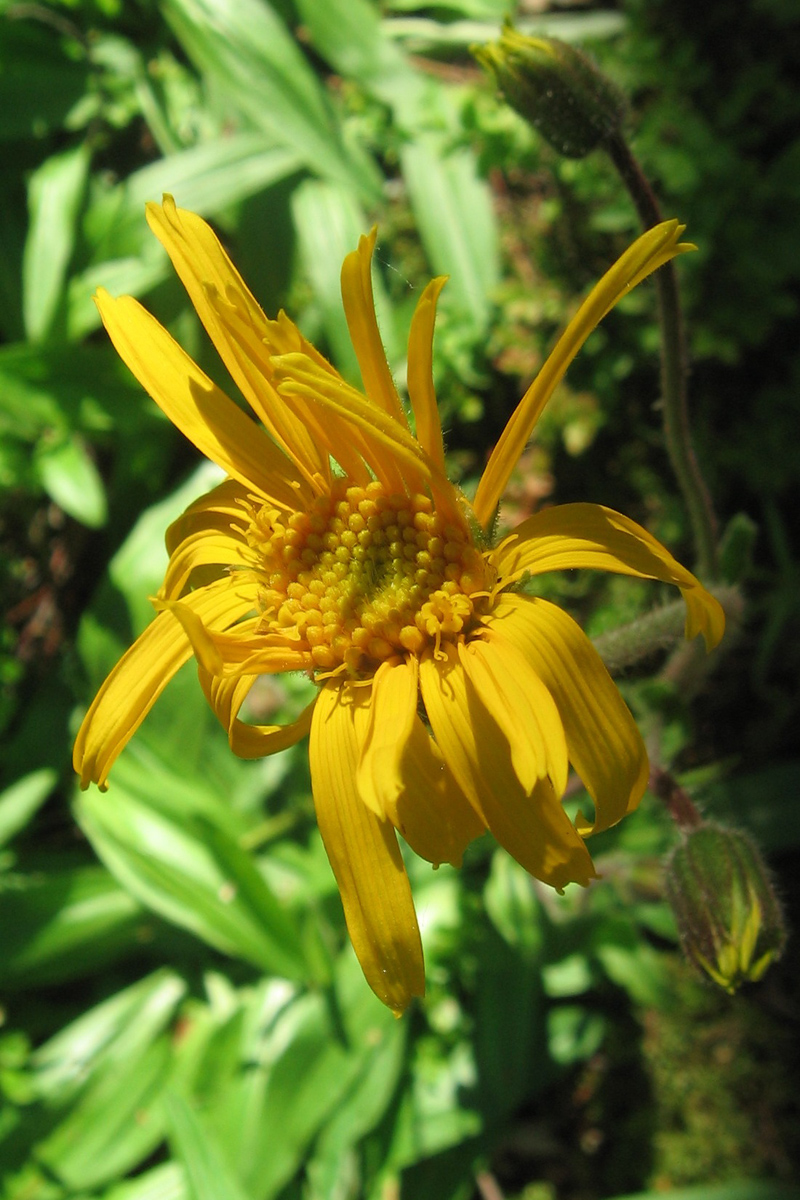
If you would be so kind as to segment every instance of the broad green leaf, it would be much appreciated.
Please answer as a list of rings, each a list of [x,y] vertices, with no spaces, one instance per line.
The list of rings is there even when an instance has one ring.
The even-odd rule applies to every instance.
[[[166,1162],[138,1175],[134,1179],[121,1183],[102,1193],[102,1200],[190,1200],[183,1169],[177,1162]]]
[[[235,841],[212,823],[197,816],[180,819],[155,810],[116,783],[112,800],[93,788],[79,796],[76,806],[76,816],[100,857],[119,881],[147,906],[227,954],[243,959],[259,969],[292,978],[304,978],[306,973],[297,930],[275,896],[270,891],[251,858]]]
[[[426,253],[435,274],[444,274],[450,277],[446,293],[448,303],[471,321],[477,338],[486,330],[491,309],[491,295],[499,280],[499,242],[496,220],[487,184],[478,177],[474,157],[468,150],[448,150],[440,138],[430,135],[417,139],[403,148],[401,160],[412,206]]]
[[[0,968],[0,977],[8,984],[51,983],[88,974],[99,966],[105,967],[128,948],[137,923],[141,923],[142,910],[136,901],[100,868],[87,867],[71,870],[40,872],[16,879],[14,887],[0,892],[0,925],[5,930]]]
[[[66,440],[53,442],[48,438],[43,438],[36,450],[35,466],[43,488],[53,501],[68,514],[90,528],[98,528],[104,525],[109,517],[105,488],[101,477],[81,438],[74,435]]]
[[[191,1200],[247,1200],[247,1195],[228,1166],[211,1131],[189,1104],[178,1094],[171,1092],[164,1099],[169,1124],[170,1142],[174,1152],[184,1168],[188,1194]]]
[[[296,1002],[275,1029],[273,1045],[280,1046],[278,1036],[285,1038],[285,1048],[273,1062],[260,1087],[256,1087],[249,1106],[248,1144],[241,1147],[242,1175],[249,1189],[263,1200],[267,1200],[276,1195],[303,1163],[307,1149],[312,1139],[337,1109],[361,1073],[361,1056],[349,1054],[335,1034],[326,1005],[320,996],[308,996]]]
[[[205,216],[217,214],[226,208],[263,190],[297,172],[302,167],[302,158],[290,146],[273,144],[264,134],[242,132],[188,149],[162,158],[130,175],[123,185],[125,209],[132,219],[144,220],[144,206],[147,201],[160,201],[164,192],[173,194],[178,205]]]
[[[67,270],[75,243],[77,219],[85,188],[90,162],[90,151],[85,143],[50,158],[32,175],[29,184],[29,202],[30,224],[23,255],[23,316],[27,336],[34,341],[43,341],[51,333],[63,297]]]
[[[51,793],[57,778],[57,773],[53,769],[43,768],[30,773],[0,793],[0,848],[11,841],[28,823],[31,818]]]
[[[298,0],[297,7],[313,46],[343,77],[352,79],[392,108],[395,119],[412,130],[426,119],[425,100],[434,85],[413,68],[399,49],[387,36],[376,5],[367,0],[328,0],[324,5],[311,0]]]
[[[149,1156],[164,1136],[164,1118],[160,1098],[169,1075],[171,1054],[170,1039],[163,1035],[131,1056],[115,1063],[96,1075],[61,1123],[36,1148],[36,1158],[71,1189],[94,1188],[114,1180],[129,1171]]]
[[[227,208],[286,179],[302,168],[302,159],[290,146],[278,145],[264,133],[242,132],[172,154],[138,170],[110,190],[95,187],[85,219],[84,234],[92,261],[69,282],[67,329],[71,337],[83,336],[101,324],[92,296],[100,285],[114,295],[142,295],[173,274],[169,260],[145,222],[145,202],[160,201],[165,192],[173,193],[178,204],[211,219]]]
[[[163,968],[85,1012],[35,1050],[31,1058],[37,1095],[54,1107],[65,1105],[81,1093],[96,1074],[116,1070],[132,1059],[155,1040],[172,1020],[186,987],[182,979],[169,969]]]
[[[533,878],[504,851],[496,851],[493,856],[490,874],[483,894],[488,916],[497,930],[510,946],[519,952],[534,957],[541,953],[545,934],[543,916],[540,902],[537,897]]]
[[[350,147],[345,148],[322,87],[291,34],[270,5],[263,0],[166,0],[162,11],[191,60],[204,77],[212,90],[243,116],[251,128],[261,129],[300,155],[310,171],[354,189],[363,199],[375,201],[380,193],[380,177],[370,160]]]

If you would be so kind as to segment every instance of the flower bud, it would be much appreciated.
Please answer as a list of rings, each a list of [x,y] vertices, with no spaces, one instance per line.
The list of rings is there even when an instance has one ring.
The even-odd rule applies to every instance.
[[[506,25],[499,41],[483,46],[471,46],[472,54],[494,77],[507,102],[537,129],[554,148],[567,157],[581,158],[620,131],[625,111],[624,100],[616,88],[587,57],[570,45],[556,39],[526,36]]]
[[[786,937],[781,909],[759,851],[750,837],[741,831],[704,823],[688,831],[671,856],[666,870],[666,893],[673,910],[687,957],[731,995],[744,982],[758,980],[781,954]]]

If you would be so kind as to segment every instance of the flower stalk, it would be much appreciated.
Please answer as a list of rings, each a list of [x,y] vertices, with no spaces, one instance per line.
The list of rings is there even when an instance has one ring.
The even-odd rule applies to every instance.
[[[676,270],[670,261],[654,276],[660,333],[662,404],[665,441],[669,457],[690,518],[697,557],[697,571],[702,578],[711,579],[718,577],[717,524],[712,501],[693,448],[688,414],[687,391],[688,362]],[[635,204],[642,226],[646,229],[662,221],[658,201],[646,177],[621,132],[615,131],[603,144]]]

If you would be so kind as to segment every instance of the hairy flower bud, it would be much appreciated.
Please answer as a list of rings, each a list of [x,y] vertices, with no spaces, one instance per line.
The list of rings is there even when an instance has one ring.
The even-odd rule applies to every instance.
[[[750,837],[741,831],[705,823],[685,833],[682,843],[675,849],[667,865],[666,893],[675,915],[684,949],[688,958],[731,995],[744,982],[758,980],[781,954],[786,936],[781,909],[759,851]]]
[[[494,77],[507,102],[537,129],[554,148],[567,157],[581,158],[620,131],[624,114],[624,100],[616,88],[587,57],[570,45],[556,39],[527,36],[506,25],[499,41],[483,46],[472,46],[472,53]]]

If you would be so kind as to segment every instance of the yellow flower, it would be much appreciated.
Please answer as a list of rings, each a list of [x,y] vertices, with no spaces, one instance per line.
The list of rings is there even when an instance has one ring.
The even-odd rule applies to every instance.
[[[709,648],[721,638],[725,619],[717,601],[644,529],[610,509],[584,503],[547,508],[493,547],[486,534],[509,477],[549,396],[589,333],[624,293],[686,247],[674,220],[642,235],[588,296],[510,419],[487,465],[471,506],[448,480],[431,369],[435,308],[444,279],[433,279],[420,296],[409,333],[408,384],[415,435],[392,380],[375,318],[370,271],[375,231],[345,258],[342,273],[343,304],[365,387],[363,394],[345,382],[285,315],[267,319],[207,224],[166,197],[147,214],[230,374],[262,425],[256,424],[217,387],[134,299],[96,296],[102,319],[119,355],[174,424],[229,477],[189,507],[166,533],[170,560],[153,621],[107,678],[82,723],[73,758],[83,786],[105,783],[113,762],[175,672],[194,654],[203,688],[237,755],[251,759],[285,748],[310,733],[310,766],[319,828],[341,893],[349,933],[370,987],[398,1014],[424,989],[423,956],[411,893],[395,831],[427,861],[459,864],[466,845],[487,829],[531,874],[561,890],[571,880],[584,885],[596,874],[583,837],[618,822],[642,798],[648,771],[646,752],[633,719],[587,637],[564,611],[518,590],[520,579],[563,568],[597,568],[676,584],[687,602],[687,637],[702,633]],[[292,726],[250,726],[237,718],[241,705],[259,674],[306,670],[318,686],[315,699]],[[594,800],[595,820],[572,823],[561,806],[570,761]]]

